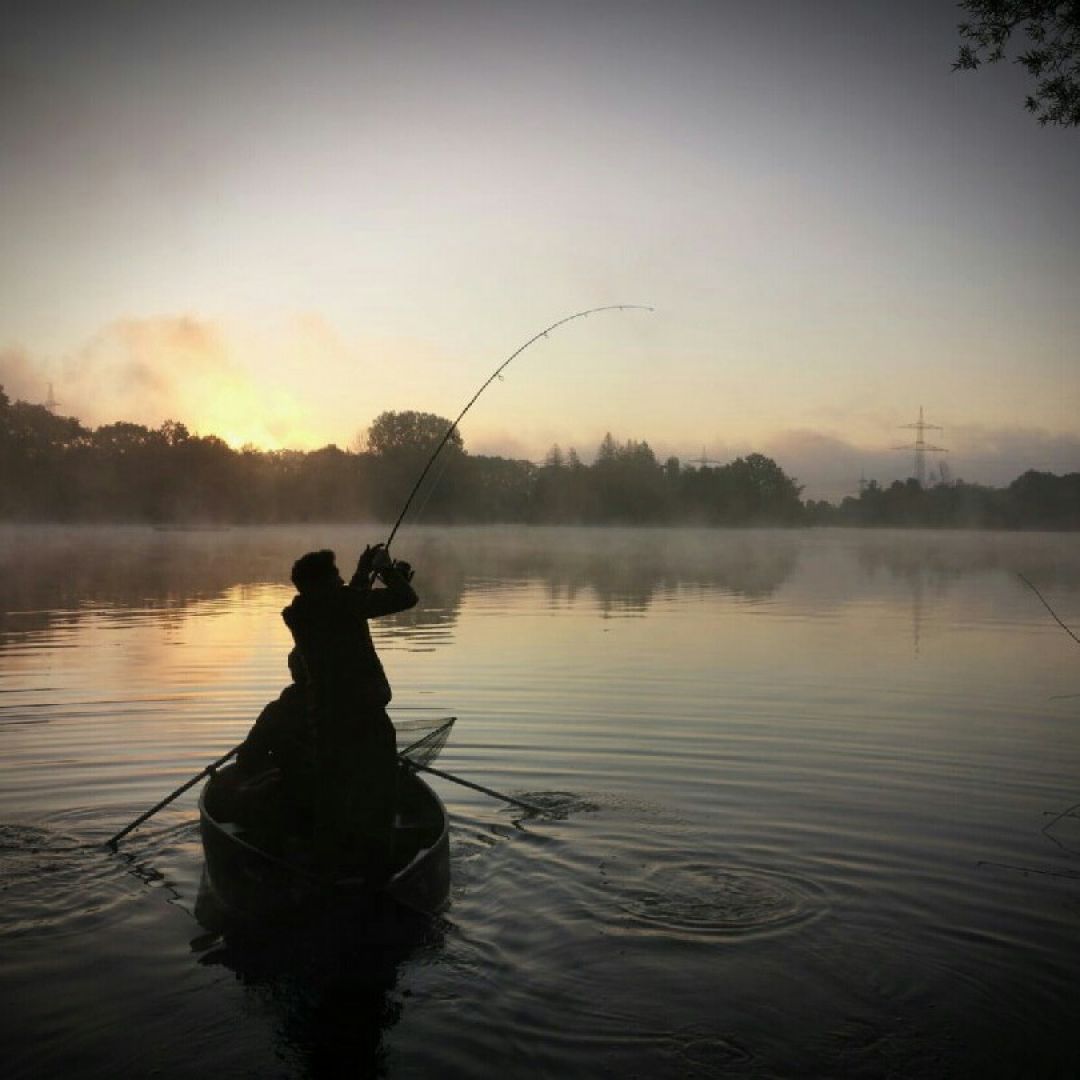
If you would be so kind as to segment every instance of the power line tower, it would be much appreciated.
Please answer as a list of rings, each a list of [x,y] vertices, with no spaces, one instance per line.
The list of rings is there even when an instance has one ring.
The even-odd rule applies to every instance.
[[[711,459],[706,456],[706,448],[702,447],[701,455],[699,458],[691,459],[690,460],[693,464],[697,464],[700,468],[704,468],[709,465],[721,465],[723,463],[715,459]]]
[[[909,445],[893,447],[894,450],[914,451],[914,458],[915,478],[920,486],[925,486],[926,469],[925,458],[926,453],[937,452],[946,453],[948,449],[929,444],[925,440],[925,431],[930,430],[944,431],[941,426],[925,423],[923,415],[923,407],[920,405],[918,420],[911,424],[901,425],[902,428],[915,430],[916,434],[914,445]]]
[[[53,384],[50,380],[48,384],[48,394],[43,406],[50,412],[55,412],[60,403],[55,397]]]

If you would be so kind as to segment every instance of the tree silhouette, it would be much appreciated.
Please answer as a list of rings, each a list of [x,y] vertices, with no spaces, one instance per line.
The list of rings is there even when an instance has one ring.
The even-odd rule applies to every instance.
[[[409,410],[382,412],[367,430],[366,446],[374,465],[372,505],[377,516],[389,520],[395,518],[417,479],[444,438],[446,443],[419,491],[412,511],[414,518],[425,514],[435,518],[452,519],[460,513],[459,496],[463,480],[465,454],[462,436],[456,428],[447,436],[452,421],[432,413]]]
[[[435,414],[413,411],[387,411],[380,414],[372,423],[367,432],[367,449],[376,456],[385,457],[401,453],[431,455],[451,426],[451,421]],[[453,429],[443,453],[463,450],[463,440],[458,429]]]
[[[373,422],[367,451],[345,451],[331,444],[315,451],[233,449],[217,436],[192,434],[180,421],[168,420],[156,429],[121,420],[89,430],[74,418],[55,415],[43,406],[10,399],[0,386],[0,521],[275,522],[393,520],[425,463],[450,426],[447,420],[424,412],[384,413]],[[1025,473],[1003,490],[946,479],[926,488],[913,479],[883,487],[871,479],[859,496],[846,498],[839,506],[800,499],[801,487],[772,459],[754,452],[719,467],[684,465],[673,457],[660,464],[647,442],[603,437],[592,466],[583,463],[574,449],[552,448],[541,466],[527,461],[467,454],[456,430],[418,493],[411,520],[450,522],[523,522],[732,525],[813,524],[1080,529],[1080,474]]]

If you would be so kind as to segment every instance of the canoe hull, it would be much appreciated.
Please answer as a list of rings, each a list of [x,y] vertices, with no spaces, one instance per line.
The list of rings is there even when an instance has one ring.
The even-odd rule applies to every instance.
[[[227,820],[228,801],[223,795],[236,778],[232,766],[213,775],[206,783],[199,801],[200,827],[205,857],[204,883],[216,906],[229,919],[266,921],[282,918],[316,906],[347,904],[360,918],[395,908],[431,916],[448,904],[450,885],[448,819],[444,805],[435,792],[413,771],[402,771],[394,849],[401,861],[387,882],[376,888],[355,874],[329,874],[299,852],[277,854],[264,850],[251,835]]]

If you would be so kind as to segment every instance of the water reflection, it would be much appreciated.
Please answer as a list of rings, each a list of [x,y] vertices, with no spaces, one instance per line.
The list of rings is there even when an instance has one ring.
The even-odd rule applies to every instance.
[[[565,811],[522,823],[475,791],[444,785],[452,826],[453,928],[375,948],[349,923],[257,941],[192,920],[201,864],[193,796],[177,800],[131,837],[131,861],[102,856],[99,843],[238,741],[284,680],[288,634],[280,620],[291,559],[310,546],[355,552],[373,530],[315,527],[156,534],[150,529],[0,532],[6,614],[0,636],[0,937],[11,1040],[7,1076],[144,1074],[151,1061],[169,1076],[319,1074],[344,1047],[353,1071],[425,1076],[522,1075],[992,1075],[1080,1075],[1070,1021],[1080,1008],[1075,941],[1078,741],[1076,648],[1014,574],[1036,581],[1067,623],[1078,623],[1080,556],[1073,537],[840,531],[404,530],[398,554],[417,564],[424,608],[390,624],[385,655],[399,708],[459,715],[445,770]]]
[[[246,996],[271,1018],[278,1056],[288,1062],[293,1074],[308,1076],[348,1075],[381,1077],[387,1070],[384,1035],[401,1020],[409,993],[397,989],[402,966],[412,959],[433,962],[443,947],[446,927],[441,920],[413,914],[390,903],[360,918],[350,906],[322,906],[299,920],[254,928],[228,927],[221,912],[215,906],[204,875],[194,913],[207,932],[191,941],[202,967],[228,969],[242,987]]]
[[[995,571],[1013,576],[1019,573],[1036,577],[1049,588],[1080,589],[1080,579],[1076,572],[1076,537],[1070,534],[949,532],[880,530],[850,532],[859,568],[867,578],[884,573],[897,580],[941,591],[957,579]]]
[[[848,530],[758,530],[523,528],[405,529],[395,549],[417,566],[420,606],[379,622],[378,634],[391,649],[431,653],[452,642],[466,613],[573,609],[606,617],[645,615],[661,608],[691,613],[695,602],[709,596],[760,606],[782,600],[788,610],[824,622],[848,613],[864,624],[847,647],[855,655],[864,649],[871,603],[892,613],[906,608],[914,655],[919,658],[944,621],[970,620],[972,610],[990,622],[1020,611],[1037,623],[1041,612],[1015,576],[1021,572],[1058,600],[1080,590],[1080,572],[1074,538],[1066,534],[1001,534]],[[0,575],[6,587],[0,618],[0,653],[6,653],[9,698],[0,705],[0,724],[32,724],[40,699],[55,709],[74,685],[111,687],[116,711],[133,702],[207,691],[228,667],[243,698],[221,698],[222,717],[253,719],[263,697],[283,676],[287,636],[276,615],[292,593],[287,572],[298,552],[323,545],[335,549],[343,566],[378,527],[313,526],[164,532],[150,528],[0,528]],[[706,634],[717,648],[734,649],[746,634],[719,623],[697,627],[688,616],[664,627],[667,634]],[[530,648],[555,660],[561,637],[546,635],[534,620],[529,624]],[[35,649],[72,649],[71,660],[44,668]],[[104,631],[131,628],[122,650]],[[946,603],[964,582],[976,584],[956,604]],[[1003,576],[1014,593],[1007,609],[1001,604]],[[505,652],[509,641],[492,639],[490,648]]]
[[[656,597],[682,588],[710,588],[747,598],[765,598],[776,592],[792,574],[798,562],[799,534],[785,532],[529,528],[408,531],[396,546],[417,566],[424,604],[394,620],[399,627],[415,634],[449,628],[457,621],[464,598],[471,593],[541,583],[553,605],[575,604],[588,594],[602,613],[645,611]],[[289,566],[299,553],[315,547],[332,546],[344,567],[361,547],[361,538],[374,539],[380,530],[319,526],[306,529],[284,528],[166,531],[143,528],[0,528],[0,575],[8,584],[0,624],[0,636],[9,640],[45,630],[90,612],[103,619],[149,616],[162,623],[191,605],[213,603],[254,586],[278,586],[287,591]]]
[[[446,581],[458,598],[467,588],[482,589],[496,582],[502,587],[541,582],[552,604],[573,604],[589,593],[602,613],[646,610],[657,596],[682,588],[709,588],[748,598],[768,597],[779,589],[798,565],[799,535],[786,532],[625,529],[477,529],[439,534],[421,533],[419,564],[431,567],[437,587]]]
[[[766,599],[779,591],[796,571],[802,557],[825,544],[848,552],[864,579],[883,574],[937,588],[964,577],[990,571],[1021,572],[1049,588],[1079,589],[1073,538],[1067,534],[940,533],[879,530],[751,530],[531,528],[406,529],[395,548],[416,565],[424,588],[424,605],[401,617],[401,624],[416,627],[452,624],[469,592],[542,583],[553,603],[574,603],[587,593],[601,610],[645,610],[656,597],[676,589],[709,588],[747,599]],[[70,614],[91,611],[105,618],[139,611],[166,620],[170,611],[221,599],[233,590],[270,585],[289,590],[288,570],[297,555],[314,547],[333,547],[346,567],[365,541],[377,539],[381,528],[330,526],[161,531],[142,527],[32,527],[0,526],[0,578],[5,584],[0,632],[19,633],[46,626]]]

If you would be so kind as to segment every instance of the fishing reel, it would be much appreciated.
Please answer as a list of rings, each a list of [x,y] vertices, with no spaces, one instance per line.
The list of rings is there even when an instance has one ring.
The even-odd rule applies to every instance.
[[[411,582],[414,572],[412,565],[403,560],[393,560],[390,567],[401,574],[407,582]]]

